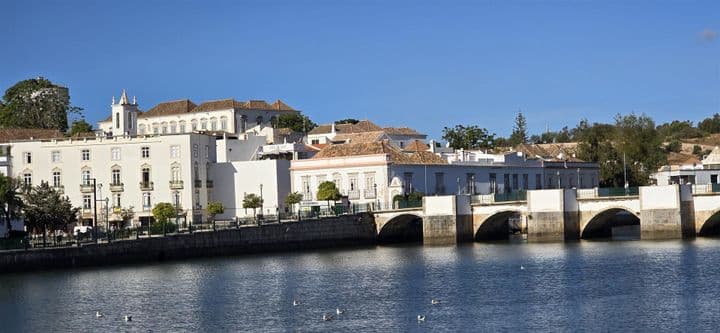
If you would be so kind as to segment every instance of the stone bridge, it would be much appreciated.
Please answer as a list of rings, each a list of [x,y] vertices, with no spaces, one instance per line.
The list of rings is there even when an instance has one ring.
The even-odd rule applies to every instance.
[[[642,186],[636,195],[626,195],[603,197],[598,195],[598,189],[566,190],[528,190],[526,200],[502,202],[494,202],[492,195],[471,197],[466,195],[424,197],[422,207],[378,212],[374,212],[379,239],[410,238],[420,239],[427,244],[444,244],[468,241],[507,238],[510,230],[526,233],[528,241],[558,241],[611,236],[613,227],[628,225],[639,225],[641,239],[668,239],[720,235],[720,193],[694,190],[688,185]]]

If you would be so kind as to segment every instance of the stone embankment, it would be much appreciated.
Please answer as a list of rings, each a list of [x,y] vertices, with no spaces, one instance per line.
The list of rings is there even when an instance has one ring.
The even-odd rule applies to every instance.
[[[152,262],[203,257],[232,255],[264,252],[298,250],[374,244],[377,238],[376,228],[372,215],[348,215],[318,220],[310,220],[223,230],[171,235],[164,237],[142,238],[138,240],[126,240],[113,242],[109,244],[94,244],[76,247],[5,251],[0,253],[0,273],[96,266],[129,263]]]

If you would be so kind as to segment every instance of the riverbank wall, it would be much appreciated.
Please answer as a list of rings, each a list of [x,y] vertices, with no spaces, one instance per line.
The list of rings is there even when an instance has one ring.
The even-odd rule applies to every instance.
[[[176,260],[193,258],[308,249],[313,249],[376,244],[377,238],[377,230],[371,214],[347,215],[316,220],[309,220],[223,230],[198,232],[191,234],[176,234],[167,236],[118,241],[107,244],[93,244],[76,247],[4,251],[0,253],[0,273],[83,267]]]

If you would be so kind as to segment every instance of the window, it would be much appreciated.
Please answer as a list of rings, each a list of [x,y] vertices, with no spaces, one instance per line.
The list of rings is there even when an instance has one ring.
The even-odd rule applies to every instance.
[[[535,177],[535,189],[542,189],[542,178],[540,174],[536,174]]]
[[[180,208],[181,206],[181,201],[180,192],[176,191],[175,191],[173,195],[173,203],[176,208]]]
[[[318,144],[320,143],[319,141],[321,140],[317,139],[312,139],[311,142],[311,144],[316,145],[314,144]]]
[[[246,131],[247,125],[247,116],[243,115],[240,118],[240,132],[244,133]]]
[[[209,159],[209,146],[207,145],[205,145],[205,158],[208,159]]]
[[[25,164],[31,164],[32,162],[32,153],[28,152],[24,152],[23,155],[23,160]]]
[[[436,172],[435,175],[435,193],[440,195],[444,195],[445,193],[445,188],[444,173],[442,172]]]
[[[168,124],[165,122],[164,121],[161,125],[161,133],[163,134],[167,134],[168,128]]]
[[[403,185],[405,193],[405,194],[413,192],[413,173],[411,172],[405,172],[403,175]]]
[[[197,180],[195,181],[200,180],[199,174],[199,170],[198,163],[196,162],[194,162],[193,172],[194,174],[194,179]]]
[[[510,186],[510,175],[508,174],[504,174],[503,177],[503,191],[504,193],[508,193],[512,192],[512,190]]]
[[[57,163],[60,162],[60,156],[61,158],[60,151],[52,151],[51,154],[51,160],[53,163]]]
[[[200,207],[201,209],[200,200],[200,194],[199,190],[196,190],[195,193],[195,207],[199,209]]]
[[[257,116],[256,120],[256,124],[259,125],[261,125],[263,122],[263,117],[261,116]]]
[[[62,183],[61,182],[61,172],[59,171],[53,171],[52,176],[53,183],[53,187],[58,188],[60,188]]]
[[[366,191],[372,191],[373,195],[375,195],[376,188],[377,186],[375,182],[375,173],[366,173],[364,176],[364,187]]]
[[[358,189],[357,185],[358,181],[358,177],[357,174],[349,174],[348,177],[348,183],[349,189],[350,191],[354,191]]]
[[[179,132],[181,133],[185,133],[186,131],[186,123],[183,121],[182,120],[179,124]]]
[[[120,148],[112,148],[111,151],[111,159],[117,161],[121,159],[121,153]]]
[[[112,184],[115,185],[120,185],[121,183],[121,177],[120,170],[119,168],[115,168],[111,170],[112,180]]]
[[[170,147],[170,157],[173,158],[179,158],[180,156],[180,146],[176,145],[174,145]]]
[[[176,133],[177,127],[177,123],[175,122],[171,122],[170,125],[170,133]]]
[[[121,206],[121,193],[114,193],[113,195],[113,199],[112,203],[113,207],[120,208]]]
[[[90,150],[88,149],[83,149],[81,154],[82,156],[82,160],[85,161],[89,161],[90,159]]]
[[[308,200],[312,200],[312,196],[310,186],[310,176],[302,176],[301,178],[303,197],[303,199]]]
[[[523,189],[528,189],[529,187],[529,175],[527,174],[523,174],[523,185],[522,183]]]
[[[91,195],[86,194],[84,195],[83,196],[83,209],[87,210],[91,209],[92,205],[92,199]]]
[[[144,124],[140,124],[138,128],[139,134],[145,134],[146,130],[146,128]]]
[[[211,179],[210,174],[210,164],[208,163],[206,163],[206,180],[210,180]]]
[[[159,132],[159,127],[156,125],[154,125],[153,128],[153,134],[158,134]]]
[[[199,148],[197,144],[194,144],[193,147],[193,158],[198,158],[198,150]]]
[[[221,117],[220,122],[220,129],[224,131],[227,130],[227,118],[225,117]]]
[[[217,130],[217,119],[215,118],[211,118],[210,121],[210,129],[213,131]]]
[[[512,189],[518,189],[519,187],[519,179],[517,174],[513,174],[512,177],[513,182]]]
[[[191,122],[191,127],[192,131],[196,131],[198,128],[198,124],[197,120],[193,119]]]
[[[202,118],[200,122],[200,129],[202,130],[206,130],[207,128],[207,119],[203,118]]]
[[[171,181],[179,181],[181,180],[181,176],[180,167],[177,165],[173,165],[171,168]]]
[[[151,198],[151,194],[148,192],[144,192],[143,195],[143,207],[146,209],[150,209],[152,205]]]
[[[144,185],[148,186],[150,182],[150,168],[148,167],[143,167],[141,173],[141,178]]]
[[[84,169],[86,170],[82,170],[81,176],[81,180],[83,185],[90,185],[91,175],[91,171],[88,169]]]
[[[32,173],[28,172],[25,172],[23,175],[23,181],[25,186],[32,186]]]
[[[489,176],[489,181],[490,189],[491,193],[496,193],[497,191],[497,177],[496,173],[490,173]]]
[[[150,156],[150,147],[144,146],[146,147],[141,147],[141,157],[144,158],[149,158]]]
[[[334,173],[333,176],[333,181],[335,184],[338,191],[342,192],[342,177],[340,173]]]
[[[473,173],[470,173],[466,174],[466,189],[465,189],[467,194],[475,194],[475,174]]]

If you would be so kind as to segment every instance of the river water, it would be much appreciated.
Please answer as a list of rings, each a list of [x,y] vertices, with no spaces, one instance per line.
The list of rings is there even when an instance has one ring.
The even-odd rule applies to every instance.
[[[380,246],[366,248],[260,255],[155,264],[7,275],[0,276],[0,331],[54,332],[59,331],[106,332],[125,331],[191,331],[208,332],[231,331],[286,332],[348,331],[367,332],[409,331],[455,332],[460,331],[717,331],[720,325],[720,239],[699,239],[694,241],[608,241],[542,244],[513,243],[477,243],[454,247],[424,247],[417,245]],[[346,311],[331,321],[322,321],[322,314],[333,312],[339,307]],[[123,315],[132,315],[132,322],[124,322]],[[426,321],[418,322],[417,315],[426,315]],[[95,312],[100,310],[105,316],[96,319]],[[438,299],[441,304],[431,305],[431,299]],[[293,299],[299,300],[301,305],[293,306]]]

